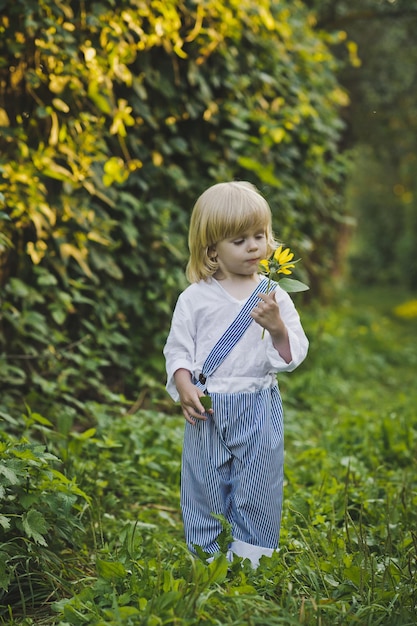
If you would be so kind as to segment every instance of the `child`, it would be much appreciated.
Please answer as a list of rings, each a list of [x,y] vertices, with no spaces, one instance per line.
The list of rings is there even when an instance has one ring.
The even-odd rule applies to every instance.
[[[167,389],[172,398],[180,403],[186,421],[182,460],[181,505],[187,544],[192,552],[197,544],[210,554],[215,554],[219,549],[216,539],[223,528],[213,513],[223,515],[231,524],[233,539],[229,551],[250,560],[255,568],[262,555],[271,556],[278,546],[280,528],[283,484],[283,411],[275,373],[293,370],[306,358],[308,343],[292,300],[278,285],[268,295],[258,272],[259,261],[269,257],[277,246],[272,233],[270,206],[253,185],[247,182],[225,182],[209,187],[197,201],[192,212],[189,234],[190,256],[186,275],[191,284],[179,297],[173,316],[171,328],[164,350],[168,378]],[[226,349],[224,359],[213,372],[201,374],[206,358],[219,339],[224,343],[223,335],[241,310],[247,328],[235,345]],[[211,397],[212,409],[205,411],[200,399],[206,391]],[[245,314],[245,303],[250,310]],[[263,292],[253,293],[256,288]]]

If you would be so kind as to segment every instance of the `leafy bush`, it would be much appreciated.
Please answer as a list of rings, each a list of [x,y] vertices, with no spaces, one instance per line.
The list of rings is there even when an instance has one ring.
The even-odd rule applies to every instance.
[[[53,422],[55,398],[59,397],[65,412],[81,420],[84,399],[104,401],[108,389],[132,399],[154,379],[164,377],[160,354],[175,299],[184,282],[187,224],[192,203],[206,186],[223,179],[248,178],[260,187],[272,205],[277,235],[299,250],[314,286],[332,265],[343,211],[340,192],[345,164],[337,155],[341,124],[337,109],[347,101],[335,80],[336,64],[327,47],[332,38],[313,31],[314,21],[300,2],[274,3],[264,0],[184,2],[151,0],[145,3],[103,0],[87,5],[75,2],[15,0],[0,21],[1,77],[5,95],[0,104],[0,190],[2,237],[0,244],[1,350],[0,373],[5,389],[0,406],[9,411],[22,398]]]
[[[0,615],[10,606],[20,605],[27,610],[61,594],[71,576],[74,559],[79,560],[84,528],[81,519],[84,508],[88,505],[89,498],[76,484],[57,469],[60,463],[57,457],[46,450],[44,445],[4,435],[0,441],[0,526],[2,530],[0,544]],[[33,419],[43,424],[47,421],[40,416],[32,415]]]

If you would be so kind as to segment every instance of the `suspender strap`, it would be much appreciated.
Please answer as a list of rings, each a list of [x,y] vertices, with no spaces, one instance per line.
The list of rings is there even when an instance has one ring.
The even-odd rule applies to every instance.
[[[195,383],[199,388],[204,389],[207,377],[211,375],[223,361],[243,335],[253,321],[249,314],[258,302],[258,294],[266,291],[268,284],[268,279],[264,278],[260,282],[250,296],[234,320],[217,342],[208,355],[203,365],[201,374]],[[275,288],[276,284],[271,281],[269,292]]]

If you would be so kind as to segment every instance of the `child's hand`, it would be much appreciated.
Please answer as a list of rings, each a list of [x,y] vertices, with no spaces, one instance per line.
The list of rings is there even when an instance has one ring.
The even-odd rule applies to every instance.
[[[286,336],[286,330],[281,318],[279,307],[276,301],[274,293],[266,294],[258,294],[260,300],[255,308],[251,311],[251,317],[260,325],[264,328],[269,331],[270,335],[278,339]]]
[[[190,424],[195,425],[195,420],[197,419],[205,421],[207,417],[206,413],[213,413],[213,409],[206,410],[201,403],[200,397],[204,395],[202,391],[191,382],[191,373],[187,370],[181,369],[174,373],[175,382],[180,398],[180,402],[183,414],[185,418]]]
[[[269,332],[274,346],[284,360],[289,363],[292,358],[287,329],[281,318],[279,307],[275,299],[275,293],[265,294],[258,294],[260,301],[256,307],[251,311],[251,316],[255,321]]]

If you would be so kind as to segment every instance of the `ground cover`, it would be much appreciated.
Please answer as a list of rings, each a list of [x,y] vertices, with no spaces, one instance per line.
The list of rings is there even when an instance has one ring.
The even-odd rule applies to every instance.
[[[417,523],[417,387],[415,383],[417,318],[403,313],[413,311],[412,302],[395,315],[394,306],[412,300],[405,294],[374,290],[348,293],[330,306],[304,309],[303,320],[312,343],[309,358],[298,371],[279,379],[286,410],[286,483],[280,552],[271,559],[264,559],[256,572],[238,559],[230,566],[222,554],[208,566],[190,557],[184,545],[179,510],[179,473],[183,422],[158,394],[158,404],[135,412],[119,398],[111,405],[89,404],[90,427],[68,432],[51,427],[40,415],[27,416],[26,440],[37,443],[37,459],[41,458],[39,443],[44,441],[60,461],[60,470],[67,480],[76,478],[76,488],[72,483],[71,502],[78,496],[77,517],[79,524],[76,547],[68,542],[47,561],[39,535],[49,541],[46,524],[26,540],[39,565],[37,576],[23,575],[17,566],[19,555],[14,552],[15,576],[9,575],[8,592],[0,596],[0,623],[23,626],[38,624],[66,626],[97,625],[230,625],[237,626],[274,624],[365,625],[409,626],[416,624],[417,598]],[[8,552],[0,537],[0,573],[5,571]],[[26,514],[26,530],[41,520]],[[55,474],[55,488],[65,481]],[[41,567],[48,562],[50,577]],[[27,458],[20,452],[19,463]]]

